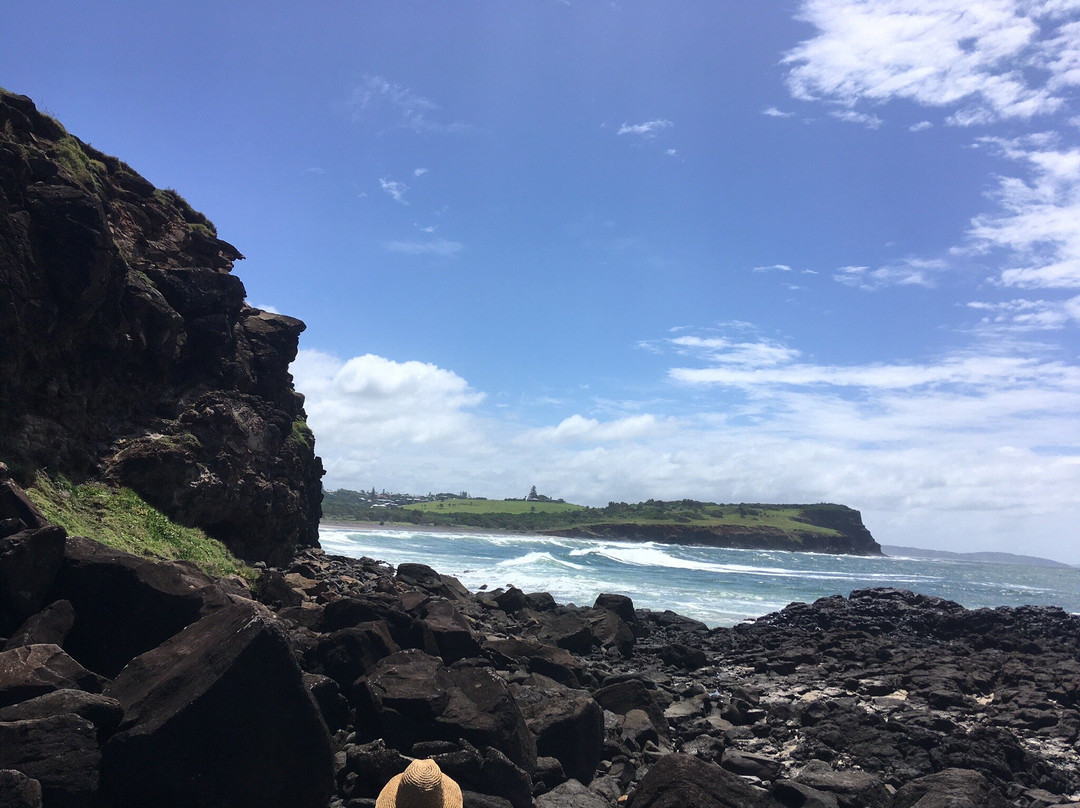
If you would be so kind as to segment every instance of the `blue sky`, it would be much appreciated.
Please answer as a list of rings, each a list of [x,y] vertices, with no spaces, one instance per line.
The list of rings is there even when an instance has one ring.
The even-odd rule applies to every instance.
[[[530,488],[582,503],[688,497],[720,501],[841,502],[856,507],[879,541],[958,550],[997,549],[1080,562],[1080,102],[1080,2],[1070,0],[790,0],[778,3],[462,1],[458,2],[155,3],[114,0],[92,4],[40,0],[7,6],[0,35],[0,85],[28,95],[96,148],[119,156],[159,186],[176,188],[248,257],[236,266],[252,304],[301,317],[309,325],[293,370],[328,470],[326,486],[519,497]]]

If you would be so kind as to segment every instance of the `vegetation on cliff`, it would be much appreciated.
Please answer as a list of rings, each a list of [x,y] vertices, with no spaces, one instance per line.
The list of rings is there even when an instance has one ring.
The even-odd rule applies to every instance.
[[[209,574],[223,576],[238,575],[253,581],[256,576],[256,572],[234,556],[224,544],[206,535],[204,531],[179,525],[128,488],[117,488],[98,483],[74,484],[62,477],[51,478],[39,474],[34,485],[25,491],[50,522],[65,528],[70,535],[85,536],[113,548],[141,556],[190,561]]]
[[[410,504],[398,508],[374,507],[358,492],[342,489],[324,494],[323,516],[330,519],[473,527],[573,535],[615,537],[734,547],[771,547],[779,549],[866,554],[880,554],[880,548],[863,525],[859,513],[845,506],[824,503],[808,505],[766,504],[720,504],[687,499],[675,501],[650,500],[640,503],[610,502],[606,507],[596,508],[552,501],[502,500],[452,498]]]
[[[0,346],[0,457],[26,482],[42,469],[74,480],[131,489],[175,522],[200,529],[248,559],[285,559],[299,546],[317,545],[322,467],[289,371],[304,324],[297,319],[255,309],[245,303],[246,289],[231,269],[241,252],[218,237],[214,225],[172,189],[158,189],[123,162],[93,148],[37,109],[31,99],[0,90]]]

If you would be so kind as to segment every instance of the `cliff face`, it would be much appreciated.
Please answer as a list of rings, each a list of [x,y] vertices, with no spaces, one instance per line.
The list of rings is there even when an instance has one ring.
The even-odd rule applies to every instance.
[[[242,282],[229,272],[241,253],[217,237],[214,226],[173,191],[158,189],[122,162],[94,150],[37,111],[30,99],[0,91],[0,459],[27,470],[45,469],[81,478],[104,478],[131,487],[178,521],[203,528],[247,558],[283,559],[297,546],[316,546],[323,470],[305,421],[302,396],[294,391],[288,368],[305,325],[299,320],[248,307]]]
[[[863,523],[859,511],[840,505],[812,505],[803,507],[798,521],[836,531],[831,533],[809,530],[788,530],[762,525],[699,525],[612,523],[540,531],[546,534],[570,537],[601,538],[647,541],[741,549],[758,549],[870,556],[883,555],[880,546]]]

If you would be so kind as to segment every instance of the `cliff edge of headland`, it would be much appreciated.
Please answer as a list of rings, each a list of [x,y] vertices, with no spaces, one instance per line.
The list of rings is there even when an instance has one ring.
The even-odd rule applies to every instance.
[[[77,481],[104,480],[130,487],[179,523],[200,527],[247,559],[285,560],[296,548],[318,545],[322,466],[288,369],[305,326],[300,320],[248,306],[243,284],[231,271],[241,252],[217,236],[215,226],[174,191],[158,189],[122,161],[95,150],[38,110],[29,98],[0,90],[0,379],[0,456],[24,482],[40,470]]]

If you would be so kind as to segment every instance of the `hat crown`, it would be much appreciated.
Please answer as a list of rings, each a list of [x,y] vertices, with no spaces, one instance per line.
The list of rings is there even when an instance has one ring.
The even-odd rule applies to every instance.
[[[398,808],[442,808],[443,804],[442,772],[437,764],[430,760],[417,760],[410,764],[403,774],[398,787],[397,798]]]

